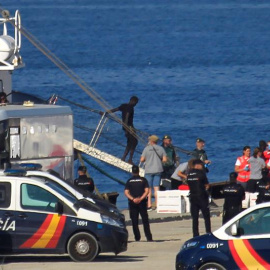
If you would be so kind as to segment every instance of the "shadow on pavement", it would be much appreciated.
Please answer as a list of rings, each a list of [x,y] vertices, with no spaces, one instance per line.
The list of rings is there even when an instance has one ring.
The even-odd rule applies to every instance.
[[[148,256],[129,256],[119,255],[113,256],[115,255],[110,256],[106,255],[100,255],[93,261],[96,262],[133,262],[142,261]]]
[[[177,242],[183,240],[180,238],[176,238],[172,239],[161,240],[157,239],[153,239],[153,241],[142,240],[138,241],[132,240],[128,241],[129,245],[131,243],[142,243],[140,242],[146,243],[148,242],[150,244],[154,242]]]
[[[68,255],[36,255],[30,256],[32,255],[21,255],[19,256],[0,256],[0,265],[6,264],[17,263],[34,263],[38,262],[38,263],[42,262],[47,263],[66,262],[70,263],[73,262]],[[130,262],[143,261],[143,259],[147,256],[134,256],[114,255],[98,255],[100,256],[96,257],[94,261],[90,262],[86,262],[84,263],[88,263],[111,262]]]
[[[58,262],[70,262],[72,261],[68,255],[56,255],[58,256],[52,255],[23,255],[15,256],[17,255],[9,256],[3,256],[3,254],[0,258],[0,262],[1,266],[2,264],[21,263],[26,263],[45,262],[53,263]]]

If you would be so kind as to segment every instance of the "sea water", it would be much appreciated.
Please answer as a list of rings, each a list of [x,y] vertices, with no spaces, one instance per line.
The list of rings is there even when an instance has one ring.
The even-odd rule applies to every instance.
[[[132,0],[128,1],[120,0],[26,0],[22,1],[2,0],[1,7],[10,10],[12,15],[17,8],[21,13],[23,26],[29,31],[87,83],[114,108],[128,101],[133,94],[141,99],[135,109],[134,125],[138,129],[150,134],[156,134],[161,138],[166,134],[172,136],[175,145],[188,150],[194,150],[196,137],[202,137],[206,142],[206,150],[209,158],[212,162],[208,176],[210,182],[225,181],[233,170],[236,158],[242,154],[242,148],[246,145],[250,145],[252,149],[258,145],[259,140],[269,140],[268,116],[269,118],[270,52],[269,48],[270,2],[256,0],[226,1],[198,0],[190,1]],[[33,46],[27,39],[23,37],[21,53],[26,67],[13,73],[13,89],[36,94],[46,99],[54,93],[81,104],[99,110],[104,110]],[[124,150],[125,138],[120,125],[109,121],[104,130],[97,147],[117,156],[121,157]],[[75,128],[74,137],[88,143],[101,116],[88,111],[83,113],[73,106],[75,124],[87,127],[88,131]],[[89,166],[89,170],[101,192],[119,191],[118,206],[123,209],[128,205],[123,195],[123,186],[111,180]],[[125,182],[130,175],[90,158],[92,162],[111,175]],[[145,142],[139,144],[133,161],[138,164]],[[182,161],[188,160],[188,156],[179,152]],[[59,104],[67,104],[59,99]]]

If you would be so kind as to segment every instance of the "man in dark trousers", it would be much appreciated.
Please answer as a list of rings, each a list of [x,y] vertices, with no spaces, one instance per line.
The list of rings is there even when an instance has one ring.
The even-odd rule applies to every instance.
[[[172,140],[171,136],[167,135],[164,135],[162,144],[161,145],[164,149],[166,153],[167,157],[167,162],[165,163],[163,163],[163,167],[164,171],[162,173],[161,178],[162,178],[164,182],[163,186],[168,189],[171,189],[171,180],[169,183],[168,181],[171,177],[175,170],[178,159],[174,146],[172,144]]]
[[[137,104],[139,100],[137,96],[132,96],[130,99],[129,103],[123,104],[122,104],[118,107],[108,111],[107,113],[113,113],[121,110],[122,114],[123,130],[125,131],[125,135],[127,139],[127,143],[122,159],[124,162],[127,156],[129,152],[129,156],[128,163],[133,164],[133,161],[132,161],[135,150],[138,143],[138,141],[136,135],[136,131],[133,124],[134,112],[134,108]]]
[[[210,213],[209,208],[209,198],[207,190],[209,189],[208,178],[207,180],[206,174],[204,168],[204,163],[200,160],[197,159],[193,161],[193,169],[190,170],[187,176],[187,182],[190,189],[190,197],[191,211],[192,221],[193,237],[199,236],[199,211],[200,209],[204,217],[206,233],[210,233],[211,231]]]
[[[263,168],[262,171],[262,178],[257,184],[257,189],[258,193],[259,193],[257,197],[256,204],[262,203],[265,202],[269,202],[270,200],[270,184],[269,171],[267,168]]]
[[[241,184],[237,184],[237,173],[233,172],[229,174],[229,184],[225,185],[223,188],[223,193],[225,200],[224,199],[223,215],[223,219],[222,223],[224,224],[239,213],[241,212],[242,208],[242,202],[245,198],[245,191]]]
[[[139,177],[139,167],[133,164],[132,171],[133,176],[127,181],[125,188],[125,195],[129,201],[129,208],[130,216],[132,223],[135,241],[140,241],[141,237],[138,224],[139,222],[139,213],[141,216],[142,220],[145,234],[147,241],[152,241],[152,234],[151,234],[149,222],[147,210],[147,197],[149,193],[149,186],[147,180],[143,177]]]
[[[79,176],[76,180],[75,178],[74,184],[85,191],[93,192],[95,188],[94,186],[94,182],[92,178],[88,177],[86,174],[87,170],[86,166],[79,166],[78,171]]]

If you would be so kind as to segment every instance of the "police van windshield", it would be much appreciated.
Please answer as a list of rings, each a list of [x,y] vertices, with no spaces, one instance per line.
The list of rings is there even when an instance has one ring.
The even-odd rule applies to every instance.
[[[37,175],[31,175],[27,177],[34,178],[39,178],[44,180],[48,186],[49,186],[55,190],[59,193],[64,196],[70,201],[73,203],[75,203],[77,200],[77,198],[63,186],[60,184],[54,181],[49,178],[43,176]]]
[[[51,181],[47,181],[49,182],[46,182],[46,185],[50,187],[66,198],[68,200],[74,204],[78,201],[77,200],[75,196],[74,196],[60,185],[57,183]]]

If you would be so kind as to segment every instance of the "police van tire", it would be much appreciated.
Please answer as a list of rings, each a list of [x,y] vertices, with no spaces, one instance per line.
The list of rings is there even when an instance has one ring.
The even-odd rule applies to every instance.
[[[67,250],[69,255],[73,261],[81,262],[85,262],[94,260],[98,253],[99,247],[96,238],[90,234],[82,232],[74,235],[69,239],[67,246]]]
[[[203,265],[198,269],[201,270],[226,270],[226,268],[225,268],[221,265],[217,263],[211,262],[209,263],[207,263]]]

